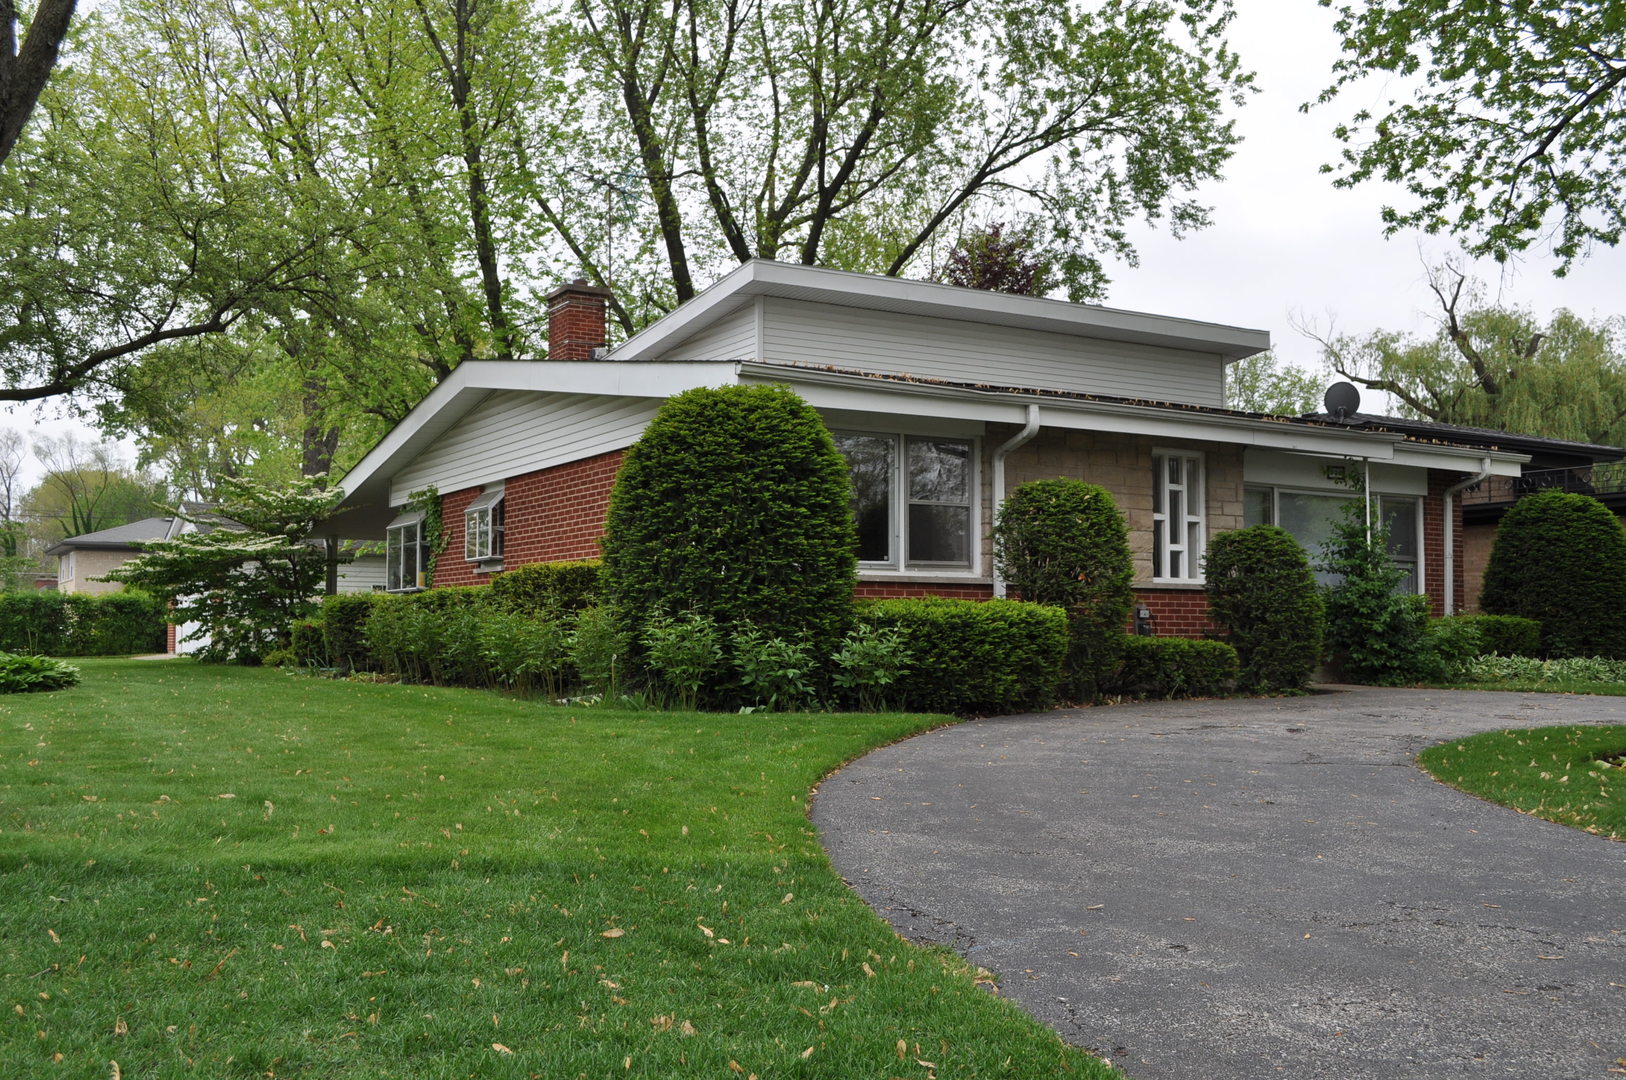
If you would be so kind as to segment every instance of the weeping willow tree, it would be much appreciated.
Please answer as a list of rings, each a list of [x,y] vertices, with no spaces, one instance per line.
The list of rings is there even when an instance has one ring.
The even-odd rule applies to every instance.
[[[1472,280],[1455,270],[1435,274],[1430,284],[1440,307],[1439,329],[1429,338],[1380,330],[1364,337],[1342,336],[1320,339],[1329,364],[1337,373],[1368,388],[1390,394],[1399,413],[1413,418],[1609,445],[1626,445],[1626,321],[1619,317],[1589,321],[1567,310],[1557,310],[1544,324],[1529,310],[1486,304]]]

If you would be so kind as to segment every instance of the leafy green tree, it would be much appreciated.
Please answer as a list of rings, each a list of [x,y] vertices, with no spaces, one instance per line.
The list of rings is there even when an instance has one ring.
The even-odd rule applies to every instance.
[[[1377,109],[1363,109],[1335,131],[1348,147],[1333,172],[1340,187],[1376,180],[1401,183],[1416,201],[1410,207],[1386,207],[1382,213],[1388,232],[1411,227],[1460,236],[1475,254],[1503,260],[1549,238],[1564,272],[1594,244],[1616,245],[1626,222],[1626,26],[1617,0],[1564,0],[1542,3],[1463,3],[1452,0],[1376,0],[1351,4],[1320,0],[1337,11],[1344,55],[1334,66],[1335,82],[1320,98],[1324,102],[1375,72],[1401,77],[1404,92]]]
[[[325,478],[304,478],[280,490],[239,478],[222,482],[222,501],[207,514],[182,515],[200,528],[171,540],[148,543],[143,554],[107,576],[173,603],[176,622],[196,622],[208,641],[199,656],[207,660],[255,663],[274,648],[287,646],[293,623],[314,614],[326,567],[326,551],[304,539],[339,499],[340,492],[325,487]]]
[[[119,374],[137,355],[166,342],[227,332],[247,313],[282,297],[304,295],[332,277],[328,256],[351,220],[309,200],[290,198],[285,174],[259,165],[246,151],[243,112],[227,93],[217,95],[192,58],[164,52],[136,15],[122,13],[111,28],[88,25],[81,42],[63,59],[0,176],[0,400],[36,400],[92,388],[116,390]]]
[[[1271,350],[1235,362],[1226,368],[1225,381],[1226,406],[1231,409],[1275,415],[1295,416],[1320,411],[1328,375],[1323,371],[1309,371],[1280,360]]]
[[[1133,565],[1124,517],[1105,488],[1078,480],[1060,478],[1026,483],[1012,491],[999,510],[993,534],[996,561],[1003,579],[1023,600],[1062,607],[1068,614],[1070,644],[1063,692],[1074,701],[1096,700],[1113,675],[1121,654],[1125,628],[1133,603]]]
[[[1618,518],[1599,501],[1589,496],[1547,489],[1521,498],[1503,515],[1486,569],[1480,600],[1481,609],[1490,614],[1520,616],[1541,622],[1541,649],[1548,656],[1597,656],[1626,659],[1626,535]]]
[[[40,567],[39,560],[31,555],[28,523],[23,519],[23,467],[27,457],[27,441],[19,431],[11,428],[0,428],[0,590],[10,590],[27,586],[26,576]]]
[[[59,51],[68,33],[77,0],[41,0],[26,21],[27,29],[18,45],[19,13],[13,0],[0,0],[0,165],[5,162],[33,111],[57,61]]]
[[[554,222],[597,283],[627,286],[660,308],[686,301],[712,273],[756,256],[901,276],[968,221],[1010,215],[1032,220],[1044,246],[1056,252],[1058,285],[1077,298],[1100,294],[1104,256],[1131,257],[1124,227],[1132,217],[1165,218],[1176,233],[1204,225],[1207,214],[1188,194],[1218,174],[1237,140],[1225,112],[1242,101],[1250,81],[1226,43],[1230,0],[1190,0],[1180,5],[999,0],[975,4],[941,0],[905,7],[869,0],[770,0],[756,5],[709,0],[609,0],[564,9],[570,33],[554,65],[574,133],[555,126],[530,162]],[[634,242],[609,274],[608,217]],[[551,192],[590,194],[569,205]]]
[[[1338,336],[1321,340],[1328,363],[1339,374],[1366,387],[1393,395],[1401,414],[1435,421],[1611,445],[1626,443],[1626,322],[1619,318],[1590,321],[1560,309],[1544,324],[1528,311],[1484,304],[1472,282],[1457,271],[1436,274],[1431,284],[1441,310],[1440,330],[1428,338],[1386,331],[1360,337]]]
[[[34,524],[39,541],[45,543],[114,527],[161,514],[169,493],[163,480],[134,471],[111,444],[84,441],[70,433],[58,437],[38,436],[34,443],[34,453],[47,470],[44,479],[22,497],[25,514]]]
[[[809,643],[816,657],[830,657],[850,622],[856,558],[848,468],[818,414],[787,388],[762,386],[693,389],[668,399],[624,460],[612,493],[604,538],[604,594],[608,603],[637,635],[656,617],[693,615],[710,618],[723,638],[750,625],[785,641]]]

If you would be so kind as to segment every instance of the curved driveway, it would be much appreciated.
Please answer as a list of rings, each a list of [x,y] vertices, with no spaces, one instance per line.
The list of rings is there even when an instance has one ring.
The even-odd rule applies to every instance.
[[[1432,781],[1411,763],[1418,750],[1449,737],[1490,729],[1590,722],[1626,723],[1626,699],[1352,688],[1304,698],[1129,705],[969,722],[879,750],[825,779],[812,811],[837,870],[906,937],[946,944],[1000,976],[1000,990],[1072,1041],[1107,1057],[1137,1080],[1568,1078],[1604,1080],[1626,1055],[1626,846],[1490,805]]]

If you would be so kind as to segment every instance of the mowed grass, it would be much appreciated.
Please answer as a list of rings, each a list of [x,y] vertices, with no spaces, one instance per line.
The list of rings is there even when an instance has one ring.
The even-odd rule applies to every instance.
[[[805,815],[810,786],[844,759],[934,724],[932,717],[833,715],[730,716],[557,709],[480,692],[356,684],[181,662],[91,661],[76,690],[0,698],[0,1077],[260,1078],[951,1077],[1117,1075],[985,989],[959,958],[902,942],[834,874]]]
[[[1428,748],[1419,757],[1419,764],[1437,779],[1472,794],[1533,815],[1618,840],[1626,839],[1626,726],[1570,726],[1490,732]]]

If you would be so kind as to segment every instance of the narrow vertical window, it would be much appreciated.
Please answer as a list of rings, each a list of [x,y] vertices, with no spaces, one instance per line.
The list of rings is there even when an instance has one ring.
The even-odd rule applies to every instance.
[[[1203,463],[1200,455],[1159,451],[1154,454],[1153,572],[1155,581],[1196,582],[1201,580],[1200,567],[1204,542],[1204,492]]]
[[[491,560],[501,557],[503,546],[503,519],[504,489],[500,486],[488,488],[471,503],[464,513],[464,546],[465,558],[469,560]]]
[[[970,443],[964,440],[912,437],[907,440],[909,484],[908,527],[908,562],[913,565],[967,567],[971,565],[972,460]]]
[[[847,460],[852,484],[852,505],[858,536],[858,559],[865,563],[890,563],[894,562],[893,541],[895,530],[892,503],[895,469],[895,437],[837,433],[834,437],[837,448]]]
[[[408,591],[423,587],[422,577],[424,561],[421,512],[401,515],[388,528],[386,534],[386,590],[391,591]]]
[[[1378,499],[1378,507],[1383,525],[1387,533],[1387,552],[1397,566],[1407,575],[1396,587],[1397,592],[1408,594],[1421,593],[1422,585],[1419,569],[1421,545],[1419,500],[1413,498],[1383,496]]]

